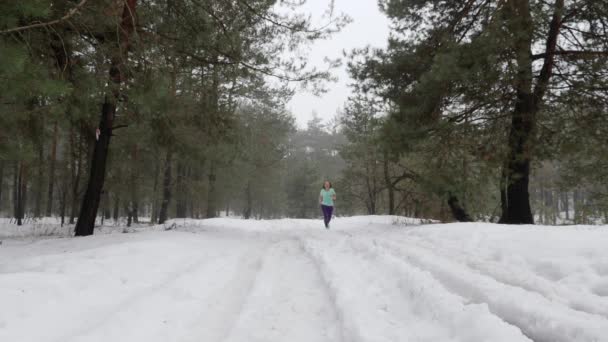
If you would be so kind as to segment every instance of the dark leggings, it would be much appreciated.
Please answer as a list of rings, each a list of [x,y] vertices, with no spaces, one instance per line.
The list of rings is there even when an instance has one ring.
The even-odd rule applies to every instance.
[[[325,226],[327,226],[329,223],[331,219],[333,210],[333,206],[320,205],[323,213]]]

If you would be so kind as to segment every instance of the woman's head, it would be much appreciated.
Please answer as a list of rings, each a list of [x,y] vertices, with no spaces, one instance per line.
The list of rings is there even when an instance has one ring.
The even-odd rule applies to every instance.
[[[332,188],[332,186],[331,182],[330,182],[327,180],[326,180],[323,185],[323,188],[327,190],[331,188]]]

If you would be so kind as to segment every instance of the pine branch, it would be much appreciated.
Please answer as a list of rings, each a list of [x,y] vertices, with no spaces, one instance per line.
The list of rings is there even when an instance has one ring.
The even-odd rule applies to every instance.
[[[73,16],[85,5],[88,0],[81,0],[81,2],[71,9],[62,17],[58,19],[47,22],[41,23],[37,23],[29,25],[3,30],[0,31],[0,34],[4,34],[18,32],[31,29],[50,26],[60,23],[69,19]]]
[[[536,60],[540,59],[544,59],[551,55],[552,56],[566,56],[578,58],[582,59],[585,58],[590,58],[604,56],[608,56],[608,51],[578,50],[560,50],[562,51],[557,51],[550,53],[545,52],[545,53],[538,54],[532,55],[532,59]]]

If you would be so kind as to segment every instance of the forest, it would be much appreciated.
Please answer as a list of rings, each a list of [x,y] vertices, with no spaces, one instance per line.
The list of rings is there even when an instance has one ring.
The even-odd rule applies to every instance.
[[[338,113],[321,113],[299,129],[286,105],[297,90],[323,93],[340,61],[329,61],[326,70],[308,66],[305,51],[310,44],[328,38],[349,24],[350,18],[333,10],[333,1],[327,1],[326,25],[319,26],[298,10],[306,0],[283,1],[271,0],[26,0],[0,2],[0,214],[16,224],[51,216],[74,227],[75,235],[91,235],[104,221],[157,224],[172,218],[211,218],[225,215],[253,219],[320,217],[318,198],[323,180],[331,180],[337,193],[336,216],[389,214],[444,221],[481,221],[520,224],[608,223],[608,3],[603,1],[469,0],[464,1],[380,0],[377,4],[391,22],[389,43],[385,49],[365,47],[344,53],[352,83],[350,98]]]

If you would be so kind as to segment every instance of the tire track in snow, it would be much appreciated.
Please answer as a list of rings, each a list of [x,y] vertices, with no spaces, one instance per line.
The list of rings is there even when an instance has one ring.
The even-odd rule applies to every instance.
[[[100,317],[66,336],[56,340],[57,342],[74,341],[103,341],[108,340],[108,335],[115,334],[115,338],[123,339],[127,336],[134,335],[130,340],[142,340],[143,336],[150,337],[159,334],[166,334],[168,340],[186,340],[190,338],[192,332],[189,328],[184,331],[184,336],[180,339],[175,338],[175,331],[166,331],[171,326],[163,327],[166,322],[156,321],[157,326],[132,326],[128,324],[133,317],[138,317],[139,323],[146,318],[155,319],[166,316],[168,312],[183,314],[182,309],[177,307],[177,301],[192,300],[196,290],[191,288],[191,292],[185,292],[186,286],[195,287],[197,284],[187,279],[193,277],[198,280],[209,281],[207,278],[212,271],[219,271],[227,265],[225,259],[237,257],[248,264],[244,267],[255,265],[255,258],[261,259],[261,255],[254,246],[252,250],[246,250],[241,256],[221,254],[212,256],[205,254],[187,266],[170,273],[164,280],[126,298],[102,313]],[[242,281],[242,274],[235,276]],[[200,307],[200,312],[209,308]],[[236,270],[242,270],[241,266]],[[253,271],[259,271],[259,267]]]
[[[267,342],[297,341],[308,342],[339,342],[343,340],[339,330],[336,326],[337,314],[331,302],[330,297],[319,274],[315,269],[315,265],[297,240],[290,236],[285,235],[268,248],[268,253],[263,257],[261,269],[243,307],[224,341],[229,342],[250,342],[254,341]]]
[[[381,252],[355,246],[347,238],[335,239],[333,241],[309,239],[304,242],[306,250],[317,262],[335,299],[337,307],[342,316],[345,333],[345,340],[354,342],[373,341],[502,341],[506,342],[523,341],[530,341],[515,327],[506,323],[491,313],[484,304],[468,304],[460,297],[448,291],[426,272],[395,259],[386,258]]]
[[[502,263],[489,261],[480,262],[479,259],[484,257],[453,248],[449,248],[449,253],[439,252],[439,255],[445,258],[457,259],[458,262],[467,266],[471,269],[491,278],[506,285],[518,287],[530,292],[535,292],[543,296],[549,300],[560,302],[574,310],[590,314],[603,316],[604,318],[608,318],[608,298],[597,295],[593,293],[576,291],[558,283],[550,281],[532,272],[528,269]],[[447,247],[437,245],[429,241],[416,240],[415,245],[432,253],[437,253],[434,251],[445,251]],[[413,243],[407,240],[403,243],[409,244]],[[389,241],[389,243],[394,243],[394,241]]]
[[[574,310],[560,303],[552,301],[537,293],[528,291],[522,288],[501,283],[493,278],[474,272],[465,265],[460,264],[414,245],[396,246],[391,242],[381,242],[376,245],[366,242],[356,241],[361,245],[371,249],[382,249],[387,251],[395,257],[422,269],[426,270],[449,290],[475,303],[487,303],[491,311],[505,321],[519,328],[529,337],[538,342],[569,342],[574,341],[581,342],[585,341],[594,342],[602,341],[608,328],[608,320],[596,315]]]

